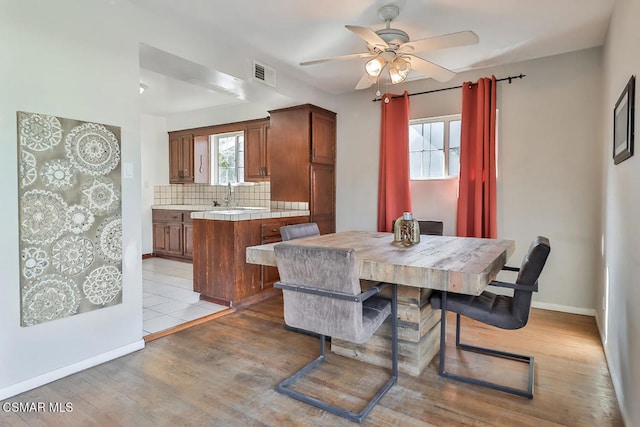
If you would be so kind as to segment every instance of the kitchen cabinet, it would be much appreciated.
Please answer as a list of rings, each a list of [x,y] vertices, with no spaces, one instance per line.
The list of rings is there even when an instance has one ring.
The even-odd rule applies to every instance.
[[[269,180],[271,170],[269,160],[270,127],[269,120],[266,120],[261,123],[252,124],[245,129],[245,181],[264,181]]]
[[[170,133],[169,142],[169,180],[171,184],[184,183],[209,183],[209,169],[210,165],[208,136],[204,135],[195,136],[191,133],[186,134],[182,133],[176,134]]]
[[[166,210],[154,209],[152,213],[153,241],[153,251],[155,256],[174,259],[187,260],[191,260],[193,251],[193,227],[191,217],[191,211]]]
[[[194,291],[200,293],[202,299],[233,307],[251,304],[273,295],[279,291],[272,286],[278,279],[277,268],[246,263],[246,247],[280,241],[279,227],[286,225],[310,221],[308,216],[234,221],[200,219],[193,220],[194,243],[193,262]]]
[[[194,138],[193,134],[180,135],[170,136],[169,143],[169,170],[170,168],[169,180],[171,184],[180,183],[194,183]]]
[[[308,104],[270,111],[271,134],[270,163],[278,166],[271,169],[271,201],[308,202],[312,221],[317,223],[322,234],[335,232],[335,169],[336,135],[336,113]]]
[[[270,132],[269,117],[265,118],[169,132],[169,180],[171,184],[184,183],[211,183],[210,137],[213,135],[245,131],[245,181],[268,181],[270,176],[269,149]]]
[[[321,234],[335,233],[335,173],[333,165],[321,164],[310,164],[310,184],[311,188],[310,195],[310,206],[312,222],[316,222]]]

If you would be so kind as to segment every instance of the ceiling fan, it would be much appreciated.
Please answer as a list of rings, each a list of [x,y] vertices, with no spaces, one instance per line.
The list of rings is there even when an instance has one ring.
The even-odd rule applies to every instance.
[[[368,52],[364,52],[299,63],[302,66],[311,65],[325,62],[363,58],[371,58],[365,65],[365,72],[357,84],[355,89],[364,89],[372,86],[378,79],[383,69],[387,66],[391,83],[396,84],[405,80],[412,69],[427,76],[442,82],[447,81],[455,76],[454,72],[436,64],[414,55],[416,53],[439,49],[475,44],[479,41],[478,36],[472,31],[463,31],[411,41],[407,33],[399,29],[391,28],[391,21],[399,15],[399,7],[390,3],[378,9],[378,15],[386,24],[386,28],[375,31],[366,27],[346,25],[347,29],[351,31],[367,43]]]

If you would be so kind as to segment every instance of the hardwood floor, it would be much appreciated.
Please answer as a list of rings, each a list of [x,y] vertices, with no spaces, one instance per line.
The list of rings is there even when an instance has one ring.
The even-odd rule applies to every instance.
[[[353,423],[274,392],[274,386],[318,355],[318,342],[316,338],[283,329],[282,299],[278,296],[237,312],[148,343],[144,350],[78,373],[0,403],[0,426],[13,426],[347,426]],[[594,320],[590,317],[534,309],[529,324],[519,331],[500,331],[469,320],[463,323],[463,339],[469,342],[534,355],[536,364],[535,397],[531,400],[442,378],[437,373],[437,357],[418,378],[401,373],[398,382],[371,412],[362,425],[377,426],[619,426],[623,425]],[[387,378],[387,370],[330,354],[329,361],[317,372],[300,382],[299,387],[357,410]],[[523,366],[459,354],[452,345],[447,351],[447,367],[454,371],[471,366],[475,372],[496,373],[500,379],[517,385],[525,374]],[[16,402],[48,402],[72,403],[72,412],[12,412],[5,409]],[[454,344],[454,316],[448,323],[448,343]]]

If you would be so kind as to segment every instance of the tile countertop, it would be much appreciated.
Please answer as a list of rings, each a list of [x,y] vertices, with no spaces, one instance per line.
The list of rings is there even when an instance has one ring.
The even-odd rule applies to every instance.
[[[273,209],[265,207],[217,207],[198,205],[153,205],[151,209],[186,210],[192,210],[191,219],[202,219],[215,220],[234,221],[277,218],[301,216],[310,216],[310,210],[290,209]]]

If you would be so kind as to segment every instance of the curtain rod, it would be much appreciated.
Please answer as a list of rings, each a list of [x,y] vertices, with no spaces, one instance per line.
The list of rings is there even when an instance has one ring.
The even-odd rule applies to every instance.
[[[462,88],[462,85],[438,89],[426,91],[416,93],[408,94],[409,97],[416,95],[419,95],[432,93],[449,90]],[[504,78],[496,79],[496,82],[507,81],[511,84],[513,79],[523,79],[526,75],[522,74],[515,76],[509,76]],[[390,98],[393,99],[400,98],[404,95],[397,95]],[[374,102],[378,102],[382,100],[382,98],[377,98],[372,100]],[[477,83],[473,83],[470,85],[477,85]]]

